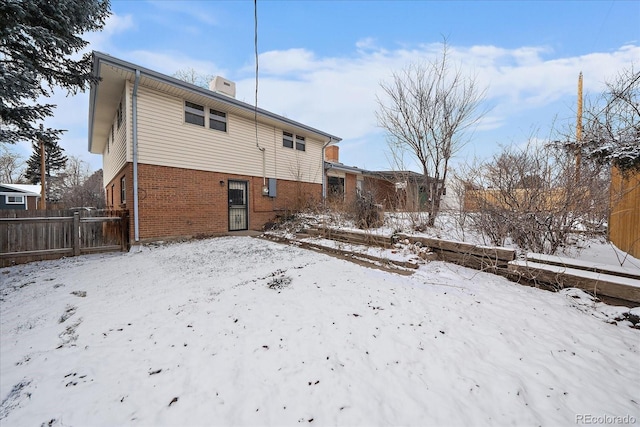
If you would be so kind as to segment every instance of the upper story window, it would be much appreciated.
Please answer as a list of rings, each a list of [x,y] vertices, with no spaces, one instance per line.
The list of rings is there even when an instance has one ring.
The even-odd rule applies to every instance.
[[[184,109],[185,113],[185,122],[205,127],[205,118],[204,107],[200,105],[192,103],[188,101],[185,101],[185,105]]]
[[[21,196],[6,196],[6,203],[9,204],[24,204],[24,196],[20,195]]]
[[[289,148],[293,148],[293,134],[285,131],[283,131],[283,146]]]
[[[218,130],[226,132],[227,128],[227,117],[226,113],[218,111],[213,109],[209,109],[209,127],[212,129]]]
[[[118,129],[120,128],[122,123],[123,117],[123,112],[122,101],[120,101],[117,111],[117,125]]]
[[[299,135],[295,135],[289,132],[283,131],[283,146],[289,148],[294,148],[294,140],[295,142],[295,149],[301,151],[306,151],[306,142],[305,137]]]

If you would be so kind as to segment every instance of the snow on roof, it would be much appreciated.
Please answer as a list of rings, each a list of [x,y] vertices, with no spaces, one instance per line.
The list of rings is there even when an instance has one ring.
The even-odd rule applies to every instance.
[[[14,190],[23,193],[31,193],[28,195],[40,196],[41,192],[41,185],[14,184],[10,184],[0,183],[0,186]]]

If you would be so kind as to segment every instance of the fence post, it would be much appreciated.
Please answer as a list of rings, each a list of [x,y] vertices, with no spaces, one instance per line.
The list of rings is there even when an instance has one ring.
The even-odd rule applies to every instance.
[[[73,256],[80,256],[80,240],[79,236],[80,230],[80,217],[78,212],[75,212],[73,216],[72,236],[73,248]]]

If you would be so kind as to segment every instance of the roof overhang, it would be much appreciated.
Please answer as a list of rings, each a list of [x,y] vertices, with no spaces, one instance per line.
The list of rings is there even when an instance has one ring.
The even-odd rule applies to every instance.
[[[40,192],[41,186],[37,185],[12,184],[6,184],[2,183],[4,184],[0,184],[0,186],[14,191],[9,192],[0,190],[0,194],[5,195],[15,195],[17,194],[27,196],[39,197],[41,196]]]
[[[116,109],[127,81],[134,82],[136,70],[140,72],[140,86],[150,88],[173,96],[180,97],[215,108],[222,108],[229,113],[251,119],[257,116],[259,123],[285,128],[308,138],[318,139],[326,143],[338,143],[341,138],[259,108],[255,109],[253,105],[242,102],[226,95],[211,91],[100,52],[93,51],[93,75],[100,79],[97,84],[91,85],[90,92],[88,133],[88,148],[91,153],[102,154],[107,140]]]
[[[350,166],[345,165],[341,163],[325,161],[325,171],[334,170],[355,174],[363,174],[367,173],[367,171],[356,167]]]

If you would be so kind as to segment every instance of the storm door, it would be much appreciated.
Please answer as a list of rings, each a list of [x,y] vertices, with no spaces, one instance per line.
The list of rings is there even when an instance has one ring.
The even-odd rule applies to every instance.
[[[229,211],[229,231],[248,230],[248,187],[246,181],[236,181],[228,180],[228,187]]]

